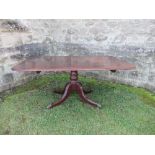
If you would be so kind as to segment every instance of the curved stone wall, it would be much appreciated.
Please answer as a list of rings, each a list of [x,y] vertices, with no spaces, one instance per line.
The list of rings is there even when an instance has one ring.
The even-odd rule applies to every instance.
[[[34,76],[34,74],[28,73],[19,73],[11,71],[11,67],[15,64],[23,60],[43,55],[109,55],[117,57],[128,61],[137,65],[136,70],[130,71],[117,71],[116,73],[112,73],[108,71],[104,72],[87,72],[88,75],[94,75],[101,79],[105,79],[117,81],[128,84],[136,86],[144,87],[153,91],[155,91],[155,20],[100,20],[102,19],[96,20],[54,20],[23,20],[25,19],[19,20],[0,20],[0,91],[8,89],[20,84]]]

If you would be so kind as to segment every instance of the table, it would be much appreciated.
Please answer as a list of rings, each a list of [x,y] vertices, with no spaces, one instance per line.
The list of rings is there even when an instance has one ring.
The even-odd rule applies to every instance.
[[[26,72],[31,71],[39,73],[42,71],[70,71],[70,80],[66,85],[62,93],[63,94],[60,100],[49,105],[47,109],[50,109],[63,103],[70,95],[73,91],[76,91],[82,100],[87,103],[95,107],[101,107],[101,105],[96,103],[88,98],[86,97],[85,93],[87,93],[83,88],[81,83],[78,80],[78,71],[97,71],[108,70],[112,72],[116,72],[116,70],[128,70],[135,69],[135,65],[129,63],[123,60],[118,59],[112,56],[44,56],[42,57],[35,58],[33,59],[25,60],[22,62],[16,65],[12,68],[12,70]]]

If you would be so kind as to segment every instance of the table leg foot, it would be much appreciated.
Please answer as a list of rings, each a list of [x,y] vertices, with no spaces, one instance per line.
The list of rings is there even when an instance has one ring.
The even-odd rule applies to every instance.
[[[91,105],[92,106],[101,108],[101,105],[96,103],[88,98],[88,97],[85,96],[84,91],[81,84],[77,83],[77,92],[82,100],[87,103]]]
[[[71,89],[70,84],[66,84],[68,85],[65,87],[64,93],[61,99],[58,101],[49,105],[47,108],[50,109],[63,103],[69,96],[71,92],[70,89]]]

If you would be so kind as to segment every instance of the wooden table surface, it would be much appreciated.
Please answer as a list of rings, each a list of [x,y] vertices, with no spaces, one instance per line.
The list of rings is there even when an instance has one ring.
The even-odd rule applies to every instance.
[[[25,60],[22,62],[16,65],[12,68],[12,70],[21,71],[73,71],[77,70],[79,71],[102,70],[126,70],[135,69],[135,65],[128,63],[127,61],[121,60],[112,56],[45,56],[41,57],[32,59]]]

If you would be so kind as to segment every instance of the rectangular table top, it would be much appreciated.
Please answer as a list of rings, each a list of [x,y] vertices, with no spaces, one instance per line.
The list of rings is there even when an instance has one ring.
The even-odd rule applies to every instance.
[[[129,63],[123,60],[121,60],[112,56],[42,56],[42,57],[31,59],[25,60],[22,62],[16,65],[12,68],[12,70],[21,71],[65,71],[78,70],[82,71],[83,70],[87,71],[94,70],[94,71],[101,70],[126,70],[135,69],[135,65]]]

